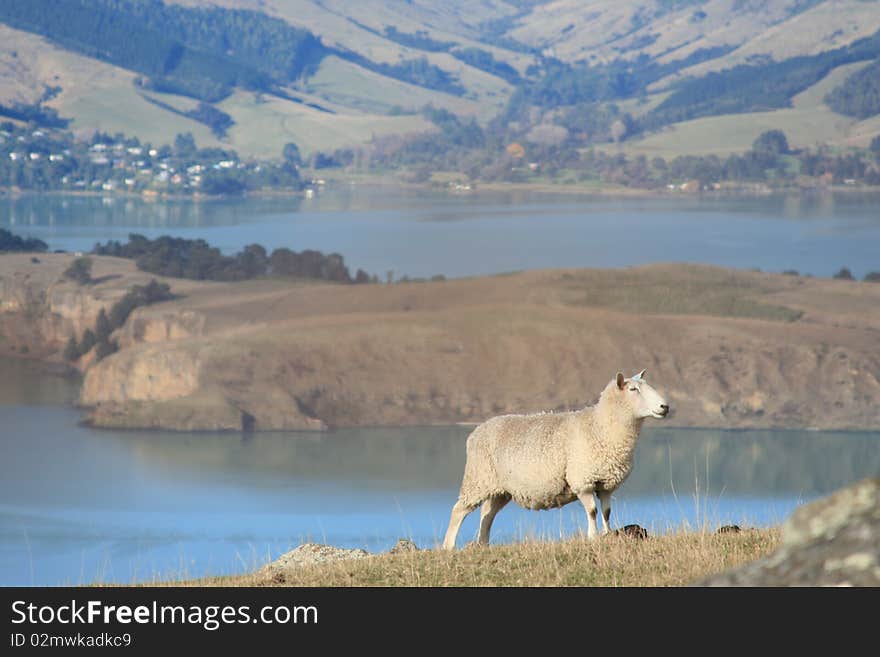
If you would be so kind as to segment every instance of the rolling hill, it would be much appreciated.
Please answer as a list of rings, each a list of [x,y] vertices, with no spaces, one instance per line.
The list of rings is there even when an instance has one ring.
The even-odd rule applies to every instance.
[[[295,141],[305,154],[367,144],[385,136],[428,132],[437,128],[421,111],[428,104],[485,125],[494,120],[520,127],[524,136],[535,126],[560,124],[563,112],[594,112],[594,104],[615,104],[633,120],[622,145],[627,153],[654,155],[743,152],[763,130],[785,129],[792,146],[866,147],[880,132],[880,104],[874,72],[880,69],[880,3],[859,0],[487,0],[480,2],[415,0],[179,0],[0,0],[0,112],[12,117],[20,107],[52,107],[77,132],[124,132],[154,143],[169,143],[179,132],[192,132],[199,145],[231,147],[245,156],[279,158],[282,144]],[[185,114],[201,102],[210,105],[231,127],[222,131]],[[603,129],[589,134],[593,146],[610,141]]]

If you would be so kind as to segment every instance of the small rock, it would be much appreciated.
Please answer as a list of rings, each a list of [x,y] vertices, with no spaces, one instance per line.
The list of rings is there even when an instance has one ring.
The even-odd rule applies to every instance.
[[[404,538],[399,538],[396,544],[389,550],[388,554],[397,554],[415,552],[419,550],[416,544],[411,540]]]
[[[741,527],[737,525],[724,525],[719,528],[716,533],[719,534],[738,533],[742,531]]]
[[[306,543],[282,555],[274,561],[264,566],[260,572],[265,573],[277,578],[280,573],[304,566],[346,560],[359,559],[371,556],[369,552],[359,548],[349,549],[314,543]]]
[[[636,524],[630,524],[615,530],[612,533],[617,536],[621,536],[632,539],[643,540],[648,538],[648,531],[644,528]]]

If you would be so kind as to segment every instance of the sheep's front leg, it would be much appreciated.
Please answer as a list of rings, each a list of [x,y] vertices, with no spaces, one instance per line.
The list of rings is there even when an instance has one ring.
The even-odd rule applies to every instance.
[[[443,547],[446,550],[454,550],[457,536],[461,525],[465,517],[475,509],[477,505],[473,505],[465,504],[460,498],[455,504],[452,510],[450,521],[444,540]]]
[[[591,491],[578,493],[578,498],[585,508],[588,519],[588,538],[592,540],[596,539],[598,535],[597,520],[597,508],[593,492]]]
[[[602,491],[598,493],[599,501],[601,506],[603,523],[602,534],[604,535],[610,532],[611,499],[611,491]]]

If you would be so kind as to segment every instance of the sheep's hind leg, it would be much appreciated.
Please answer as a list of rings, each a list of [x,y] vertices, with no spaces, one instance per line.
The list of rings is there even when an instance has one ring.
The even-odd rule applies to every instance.
[[[477,504],[469,505],[465,504],[459,499],[452,509],[450,521],[444,540],[443,547],[446,550],[454,550],[457,536],[461,525],[465,517],[474,510],[478,506]]]
[[[588,519],[588,538],[592,540],[596,539],[598,534],[597,521],[597,508],[594,496],[593,491],[586,491],[578,494],[578,498],[585,508]]]
[[[602,532],[603,535],[608,534],[610,530],[611,500],[611,491],[602,491],[598,493],[599,501],[601,505],[603,525]]]
[[[511,496],[504,496],[492,497],[483,502],[481,509],[481,514],[479,530],[478,543],[484,545],[488,544],[491,528],[496,514],[510,501]]]

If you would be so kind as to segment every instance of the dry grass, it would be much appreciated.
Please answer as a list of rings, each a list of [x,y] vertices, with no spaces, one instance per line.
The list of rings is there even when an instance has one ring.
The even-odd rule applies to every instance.
[[[780,305],[765,303],[758,299],[770,290],[752,277],[737,272],[713,271],[700,271],[700,277],[686,266],[676,269],[655,269],[652,276],[644,276],[643,272],[625,271],[596,271],[563,275],[572,292],[572,302],[578,305],[610,308],[624,312],[644,314],[696,315],[761,319],[772,321],[794,321],[802,316],[803,312]]]
[[[767,555],[778,546],[779,532],[775,528],[720,535],[710,532],[682,532],[641,540],[610,536],[594,543],[581,538],[558,542],[530,542],[486,547],[471,546],[453,553],[431,550],[394,555],[379,555],[370,558],[304,567],[274,577],[258,572],[240,576],[203,579],[185,583],[190,586],[394,586],[683,586],[709,575]]]

